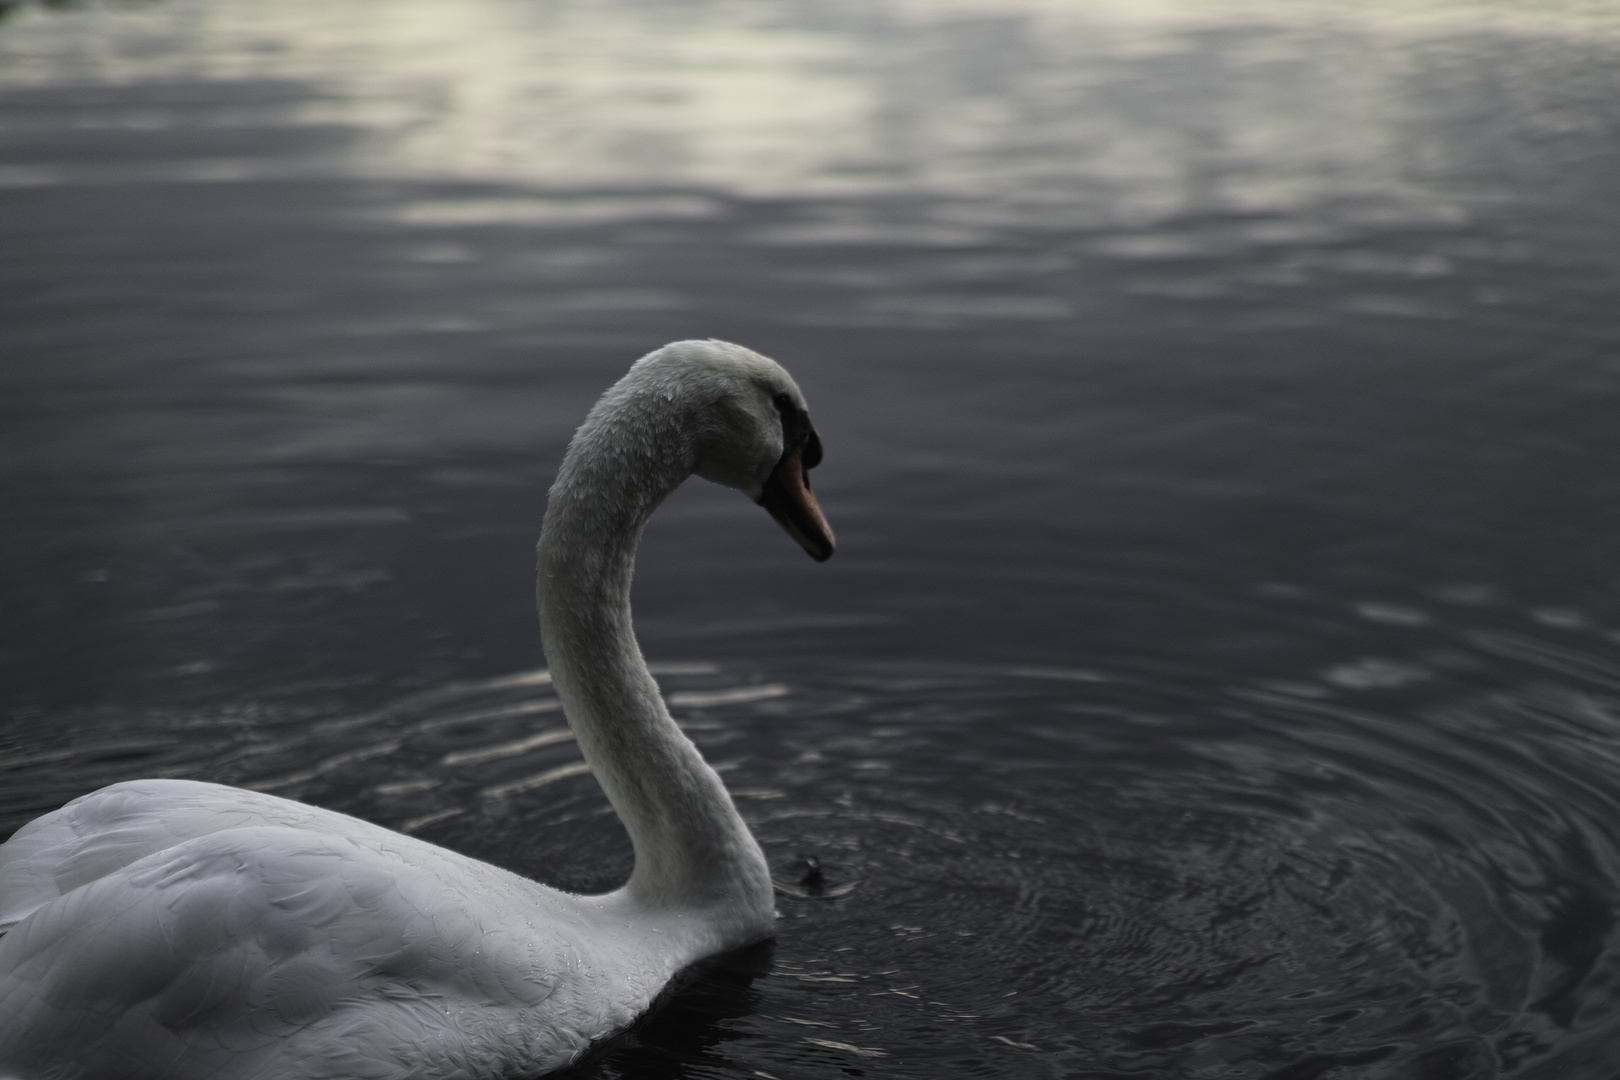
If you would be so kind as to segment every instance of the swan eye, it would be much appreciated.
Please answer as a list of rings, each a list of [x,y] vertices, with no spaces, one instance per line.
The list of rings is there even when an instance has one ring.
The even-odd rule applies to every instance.
[[[783,460],[798,447],[804,447],[801,463],[804,469],[814,468],[821,461],[822,453],[819,440],[811,424],[807,413],[793,401],[792,397],[786,392],[779,392],[773,396],[773,401],[781,416],[783,435]]]

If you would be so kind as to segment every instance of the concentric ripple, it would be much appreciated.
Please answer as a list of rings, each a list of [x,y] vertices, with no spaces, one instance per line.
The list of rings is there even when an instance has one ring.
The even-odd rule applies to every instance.
[[[675,716],[723,774],[774,864],[782,919],[777,940],[694,973],[651,1018],[576,1068],[583,1076],[907,1076],[1444,1077],[1604,1075],[1620,1065],[1620,951],[1613,946],[1620,863],[1613,823],[1620,818],[1620,665],[1603,647],[1582,650],[1531,635],[1478,631],[1458,634],[1500,688],[1458,691],[1438,677],[1351,680],[1346,671],[1427,671],[1417,661],[1344,662],[1310,680],[1229,687],[1182,672],[889,664],[752,677],[702,662],[656,666]],[[8,758],[11,800],[48,802],[54,777],[152,771],[226,779],[354,812],[571,889],[608,889],[629,871],[628,843],[580,758],[543,670],[438,688],[353,717],[235,717],[179,739],[173,716],[151,726],[171,734],[158,750],[133,721],[123,736]]]
[[[878,675],[810,708],[817,720],[778,732],[795,756],[769,771],[780,797],[755,808],[756,826],[784,876],[800,875],[784,901],[783,947],[804,939],[816,960],[782,970],[781,1018],[839,1019],[840,1042],[889,1058],[881,1075],[1131,1075],[1314,1077],[1353,1065],[1352,1076],[1482,1076],[1584,1054],[1605,1055],[1618,1029],[1611,936],[1616,883],[1614,701],[1571,688],[1496,695],[1413,718],[1263,693],[1234,694],[1219,707],[1123,676],[1082,686],[1003,671],[912,678]],[[819,882],[857,884],[847,898],[817,902],[807,859],[819,862]],[[776,1043],[764,1072],[790,1076]]]

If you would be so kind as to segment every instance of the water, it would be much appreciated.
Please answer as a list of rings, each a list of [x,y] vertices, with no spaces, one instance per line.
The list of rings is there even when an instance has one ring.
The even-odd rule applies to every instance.
[[[368,817],[571,889],[609,888],[628,870],[628,845],[578,758],[541,676],[529,578],[545,488],[574,424],[634,357],[667,340],[714,334],[777,356],[803,384],[828,455],[815,480],[841,551],[817,567],[744,499],[694,483],[649,528],[636,586],[637,627],[677,716],[724,774],[774,863],[783,920],[775,942],[694,974],[643,1024],[579,1067],[580,1076],[1603,1077],[1620,1069],[1620,854],[1615,833],[1620,689],[1619,309],[1620,23],[1604,6],[1362,5],[864,4],[278,4],[155,2],[15,12],[0,26],[0,482],[7,511],[0,592],[0,834],[88,789],[138,775],[184,775],[263,788]]]

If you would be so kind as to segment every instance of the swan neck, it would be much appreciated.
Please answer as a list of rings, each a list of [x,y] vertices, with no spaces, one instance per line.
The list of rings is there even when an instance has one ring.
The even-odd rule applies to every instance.
[[[586,760],[630,835],[636,864],[625,892],[642,907],[702,911],[714,925],[724,948],[768,933],[774,900],[764,858],[717,775],[671,719],[635,640],[630,611],[630,591],[636,547],[647,518],[692,471],[693,450],[667,407],[609,392],[574,438],[550,495],[538,551],[537,602],[545,651],[555,688]]]

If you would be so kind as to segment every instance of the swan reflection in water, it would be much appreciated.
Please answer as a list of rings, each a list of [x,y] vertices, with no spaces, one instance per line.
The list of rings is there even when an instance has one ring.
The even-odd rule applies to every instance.
[[[0,1078],[446,1077],[540,1072],[575,1061],[591,1043],[630,1024],[678,972],[699,959],[767,938],[774,922],[773,886],[764,857],[716,773],[672,721],[633,636],[628,600],[635,549],[647,519],[672,490],[693,474],[742,491],[759,503],[819,562],[832,554],[834,541],[807,482],[822,453],[799,387],[777,363],[739,346],[712,340],[674,343],[643,358],[601,398],[575,435],[552,489],[538,550],[537,603],[552,681],[585,757],[632,839],[636,861],[628,883],[606,895],[576,896],[361,820],[259,792],[182,780],[136,780],[95,791],[21,828],[0,853]]]

